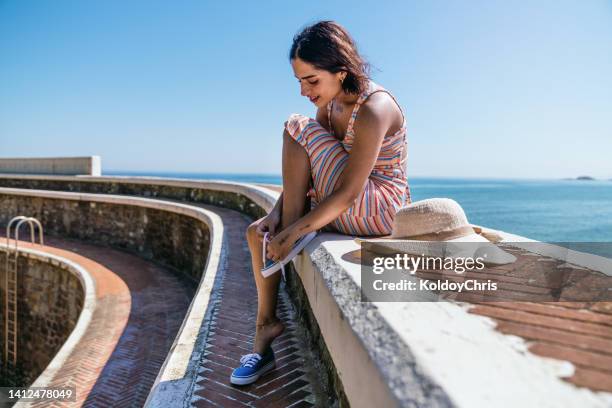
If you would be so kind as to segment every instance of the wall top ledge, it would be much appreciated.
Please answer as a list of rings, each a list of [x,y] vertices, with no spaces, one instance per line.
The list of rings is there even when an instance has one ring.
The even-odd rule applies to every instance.
[[[563,381],[560,377],[573,374],[573,366],[567,362],[539,357],[528,352],[526,342],[518,337],[505,335],[495,330],[495,323],[486,317],[466,312],[471,305],[447,302],[361,302],[361,265],[350,254],[361,249],[352,237],[325,233],[318,236],[306,249],[308,259],[319,272],[341,311],[343,319],[348,321],[382,374],[395,398],[402,405],[433,403],[415,400],[415,373],[420,373],[439,387],[453,404],[460,407],[485,407],[494,402],[496,406],[523,406],[556,407],[564,406],[609,407],[612,403],[612,394],[591,391]],[[506,242],[536,242],[526,238],[494,230]],[[546,255],[554,257],[554,245],[546,244]]]

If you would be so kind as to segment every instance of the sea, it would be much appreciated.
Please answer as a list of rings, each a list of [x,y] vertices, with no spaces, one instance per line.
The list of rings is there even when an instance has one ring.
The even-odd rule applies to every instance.
[[[456,200],[464,209],[470,223],[508,232],[543,242],[585,242],[612,243],[612,180],[538,180],[441,178],[413,177],[408,180],[413,201],[436,197],[447,197]],[[282,184],[281,175],[205,173],[132,172],[118,171],[105,171],[103,175],[118,175],[145,176],[232,181],[249,183]]]

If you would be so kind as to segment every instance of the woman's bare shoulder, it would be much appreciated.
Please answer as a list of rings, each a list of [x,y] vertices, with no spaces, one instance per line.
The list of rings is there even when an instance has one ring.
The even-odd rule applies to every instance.
[[[360,108],[355,124],[357,126],[360,121],[360,116],[364,122],[374,120],[384,124],[387,129],[392,130],[397,130],[403,125],[403,115],[398,105],[388,92],[382,90],[373,93],[366,99]]]

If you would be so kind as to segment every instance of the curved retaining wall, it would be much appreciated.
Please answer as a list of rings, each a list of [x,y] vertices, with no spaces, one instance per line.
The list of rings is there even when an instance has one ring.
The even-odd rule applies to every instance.
[[[84,270],[61,258],[38,251],[20,248],[18,262],[18,295],[17,299],[18,317],[18,351],[17,368],[10,378],[3,378],[7,382],[2,386],[30,384],[46,369],[70,336],[79,321],[85,304],[93,301],[92,281]],[[0,314],[1,324],[4,329],[5,281],[3,272],[0,282],[2,299],[0,304],[2,310]],[[7,254],[4,241],[0,245],[0,263],[3,271]],[[4,352],[4,336],[0,339],[2,356]],[[89,293],[89,299],[85,299]]]
[[[35,189],[87,193],[138,196],[149,198],[160,198],[194,203],[214,205],[239,211],[255,219],[262,217],[276,201],[267,194],[265,189],[255,188],[251,185],[240,183],[233,183],[147,177],[94,177],[46,176],[29,176],[25,175],[15,176],[0,175],[0,186],[4,187],[26,189]]]
[[[134,205],[121,200],[92,201],[79,199],[79,196],[57,196],[49,195],[45,197],[26,195],[13,195],[1,194],[0,199],[0,225],[5,225],[12,217],[23,214],[35,217],[43,223],[45,232],[66,237],[129,250],[185,274],[195,282],[199,281],[207,259],[210,245],[210,233],[205,223],[195,222],[193,218],[180,213],[164,211],[158,208]]]
[[[205,319],[210,318],[212,311],[209,307],[217,272],[224,267],[222,263],[224,248],[227,244],[223,224],[217,214],[200,207],[178,203],[145,198],[94,194],[81,194],[53,191],[14,189],[0,188],[0,201],[4,207],[25,212],[39,219],[48,231],[66,234],[73,232],[83,239],[99,243],[100,237],[95,227],[104,226],[111,235],[105,242],[112,243],[123,248],[139,250],[134,244],[139,241],[126,230],[113,233],[113,229],[107,225],[112,222],[117,213],[125,214],[129,219],[136,213],[148,218],[152,212],[157,212],[162,222],[173,219],[177,222],[163,225],[179,225],[179,221],[193,228],[187,230],[194,234],[194,224],[209,237],[205,249],[199,249],[186,258],[192,261],[185,272],[194,271],[192,278],[198,281],[199,286],[169,354],[158,377],[159,381],[172,382],[174,386],[170,395],[175,398],[176,382],[183,391],[187,390],[191,380],[196,378],[200,350],[195,343],[203,341],[198,335]],[[182,240],[173,240],[176,236],[169,231],[163,231],[159,238],[157,249],[177,249],[176,253],[169,256],[176,260],[184,259],[179,256],[184,249],[179,248]],[[53,373],[61,369],[61,361],[47,368],[32,386],[45,386],[53,377]],[[84,211],[95,211],[90,217],[71,215],[64,215],[65,210],[80,209]],[[15,214],[4,214],[4,218],[10,218]],[[68,227],[59,222],[65,218]],[[127,219],[124,222],[138,222],[136,216],[136,221]],[[84,229],[86,234],[77,230]],[[151,255],[156,260],[158,255]],[[172,266],[178,267],[175,261]],[[96,214],[97,209],[102,211]],[[202,267],[198,270],[193,268]]]

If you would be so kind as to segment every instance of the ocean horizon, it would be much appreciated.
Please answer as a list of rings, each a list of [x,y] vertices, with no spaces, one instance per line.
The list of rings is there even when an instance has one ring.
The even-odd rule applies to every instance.
[[[612,238],[612,180],[528,179],[462,178],[440,177],[410,177],[409,182],[413,201],[436,197],[447,197],[456,200],[464,209],[471,223],[546,242],[610,242]],[[113,170],[103,171],[103,175],[122,176],[145,176],[229,181],[264,184],[282,184],[281,175],[261,174],[200,173],[164,172],[140,172]]]

